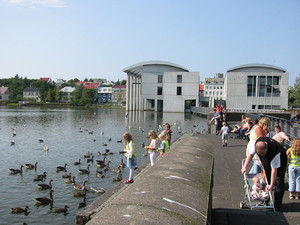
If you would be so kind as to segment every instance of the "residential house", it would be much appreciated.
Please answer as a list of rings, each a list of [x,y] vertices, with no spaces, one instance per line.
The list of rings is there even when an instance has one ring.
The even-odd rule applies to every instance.
[[[76,88],[72,87],[67,86],[65,87],[61,89],[60,88],[61,97],[61,101],[64,102],[71,102],[72,100],[72,93],[75,89]]]
[[[126,104],[126,85],[121,85],[123,86],[116,86],[112,87],[112,103],[119,105],[123,105]]]
[[[97,96],[98,102],[99,104],[106,103],[111,103],[112,101],[112,87],[100,87],[99,89],[98,87]]]
[[[6,87],[2,86],[1,88],[0,86],[0,100],[8,100],[9,99],[10,91],[8,87]]]
[[[26,101],[35,101],[39,102],[41,101],[39,93],[39,89],[38,88],[34,88],[28,87],[23,90],[23,99]]]

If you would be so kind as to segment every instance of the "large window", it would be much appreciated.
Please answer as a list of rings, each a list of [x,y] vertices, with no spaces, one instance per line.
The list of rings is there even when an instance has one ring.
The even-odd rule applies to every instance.
[[[254,76],[248,76],[247,87],[247,96],[255,96],[256,90],[256,77]]]
[[[162,95],[162,88],[163,87],[159,86],[157,88],[157,95]]]
[[[270,96],[276,97],[280,97],[280,87],[279,89],[280,77],[278,76],[260,76],[258,77],[259,87],[259,96],[264,97],[262,96],[272,97]]]
[[[163,75],[158,75],[158,83],[163,83]]]
[[[182,95],[182,87],[177,87],[177,95]]]
[[[182,83],[182,75],[177,75],[177,83]]]

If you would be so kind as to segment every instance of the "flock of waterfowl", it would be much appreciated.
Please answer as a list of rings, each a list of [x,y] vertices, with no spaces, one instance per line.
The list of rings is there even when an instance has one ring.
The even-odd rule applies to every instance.
[[[89,151],[82,156],[79,160],[74,162],[72,166],[77,166],[78,176],[82,175],[93,176],[91,169],[92,165],[96,169],[94,175],[98,178],[106,178],[106,172],[110,170],[117,174],[116,177],[112,178],[112,182],[122,181],[122,170],[125,166],[122,157],[120,163],[117,167],[111,168],[110,167],[111,160],[106,160],[108,156],[115,154],[108,149],[105,149],[105,152],[101,153],[99,150],[96,154]],[[77,208],[86,207],[86,198],[87,192],[91,191],[97,193],[104,193],[106,189],[99,187],[92,187],[88,188],[87,185],[88,181],[84,180],[81,184],[76,183],[76,176],[69,172],[68,174],[68,164],[66,163],[62,166],[57,166],[55,169],[57,173],[64,172],[61,176],[65,184],[71,184],[73,188],[74,192],[74,197],[83,197],[83,202],[78,203]],[[47,173],[46,171],[41,174],[37,174],[33,179],[33,182],[43,182],[37,184],[37,189],[42,190],[49,190],[49,196],[45,197],[40,197],[34,198],[37,206],[46,205],[50,205],[50,210],[54,213],[67,213],[70,206],[66,205],[62,208],[53,208],[54,199],[52,194],[55,192],[52,185],[53,179],[50,179],[46,184]],[[35,162],[35,164],[26,163],[20,166],[20,168],[9,168],[10,173],[15,175],[18,174],[23,175],[23,167],[26,170],[33,170],[37,171],[38,166],[38,162]],[[29,206],[22,207],[11,208],[11,213],[22,213],[29,214],[30,210]],[[102,146],[106,146],[108,145],[103,143]],[[121,154],[124,152],[120,151],[119,154]],[[43,141],[39,140],[40,144]],[[122,143],[122,140],[117,142]],[[111,141],[111,138],[108,140]],[[83,162],[86,161],[86,164]],[[99,157],[99,159],[95,158]],[[85,166],[81,167],[78,166]]]
[[[125,166],[125,164],[122,157],[120,161],[116,167],[110,167],[111,162],[110,157],[115,154],[111,151],[107,148],[100,152],[95,153],[88,151],[70,166],[66,163],[63,165],[58,166],[48,170],[54,170],[58,173],[65,172],[61,176],[62,181],[67,185],[71,185],[73,189],[73,196],[83,198],[83,201],[78,203],[77,208],[86,207],[86,201],[87,193],[91,192],[98,193],[104,193],[106,188],[98,187],[88,187],[88,180],[85,180],[81,183],[76,183],[76,177],[83,175],[85,175],[89,177],[94,176],[97,178],[104,178],[111,179],[111,182],[117,182],[122,180],[122,170]],[[36,207],[50,205],[50,211],[54,213],[61,213],[68,214],[69,205],[59,208],[53,208],[54,202],[55,186],[51,183],[62,182],[51,178],[47,181],[48,176],[47,170],[40,174],[37,173],[39,162],[35,162],[34,164],[28,163],[21,164],[19,168],[10,168],[9,171],[12,175],[23,175],[25,170],[35,170],[36,176],[32,178],[33,182],[41,182],[36,184],[38,190],[49,190],[48,196],[38,197],[34,198],[35,204]],[[30,213],[30,209],[28,205],[24,207],[19,207],[11,208],[11,213],[23,213],[27,215]],[[72,167],[72,172],[76,168],[78,173],[76,176],[67,170]],[[38,143],[44,143],[44,139],[39,139]],[[107,147],[107,143],[102,143],[100,146]],[[113,173],[106,173],[111,171],[115,174],[115,178],[110,175]],[[124,153],[123,150],[115,153],[116,154],[120,154]],[[89,134],[93,134],[93,132],[86,130]],[[115,141],[122,144],[122,140]],[[113,141],[109,137],[108,142]],[[81,128],[79,132],[84,132]],[[49,147],[47,147],[48,151]]]

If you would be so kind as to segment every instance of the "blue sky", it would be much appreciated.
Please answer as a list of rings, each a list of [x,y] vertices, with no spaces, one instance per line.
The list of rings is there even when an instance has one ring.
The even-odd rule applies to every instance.
[[[126,67],[144,61],[150,61],[154,60],[167,61],[183,66],[193,72],[200,72],[200,81],[208,77],[213,77],[215,73],[225,73],[230,68],[244,64],[253,63],[261,63],[274,65],[286,69],[290,75],[290,86],[294,84],[296,78],[300,72],[300,0],[294,0],[188,0],[35,0],[0,0],[0,78],[9,78],[18,74],[23,77],[31,78],[50,77],[55,80],[60,77],[64,79],[105,78],[114,81],[126,79],[126,75],[122,70]]]

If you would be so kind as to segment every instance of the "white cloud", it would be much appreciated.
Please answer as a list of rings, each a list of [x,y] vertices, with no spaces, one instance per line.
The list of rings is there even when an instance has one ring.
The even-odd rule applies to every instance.
[[[62,7],[66,7],[67,5],[65,1],[66,0],[0,0],[3,2],[9,4],[21,6],[33,8],[41,6],[48,7],[57,7],[61,8]]]

